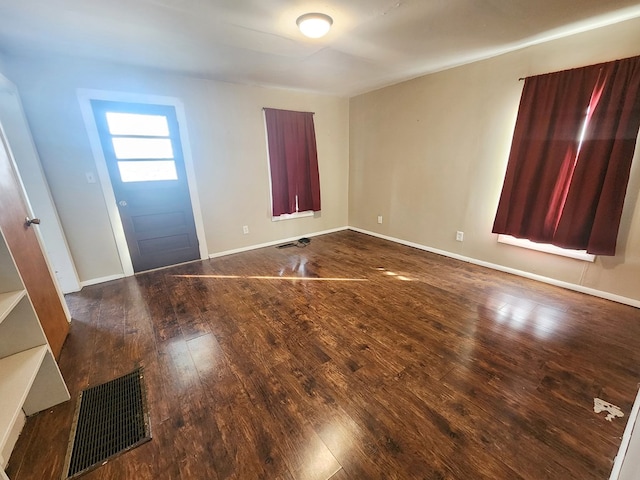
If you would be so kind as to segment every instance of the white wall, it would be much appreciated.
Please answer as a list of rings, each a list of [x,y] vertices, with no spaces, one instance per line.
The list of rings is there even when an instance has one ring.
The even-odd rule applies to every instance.
[[[348,99],[290,91],[231,84],[120,66],[59,58],[35,59],[5,59],[6,67],[19,89],[39,154],[81,279],[87,281],[123,274],[100,185],[86,183],[85,172],[96,172],[77,97],[77,88],[177,97],[184,102],[209,254],[213,254],[349,225],[447,252],[640,301],[640,168],[636,154],[615,257],[600,257],[592,264],[497,243],[490,231],[502,183],[522,84],[517,78],[640,54],[640,18],[409,81]],[[262,106],[315,111],[322,190],[323,211],[319,217],[271,223],[266,148],[262,111]],[[455,231],[465,231],[465,242],[455,242]],[[242,225],[249,225],[250,235],[242,235]],[[382,225],[375,223],[379,213],[385,218]]]
[[[75,269],[53,200],[40,163],[23,110],[17,89],[13,83],[4,75],[5,68],[0,57],[0,122],[8,141],[23,183],[31,210],[42,222],[39,226],[34,227],[41,243],[54,278],[57,282],[59,289],[65,293],[78,291],[80,287]]]
[[[491,231],[504,176],[523,83],[518,78],[632,56],[640,54],[640,18],[535,46],[487,60],[419,78],[352,98],[350,102],[350,155],[349,224],[358,228],[484,262],[639,301],[640,293],[640,147],[636,152],[615,257],[598,257],[593,264],[498,243]],[[456,231],[464,231],[464,242],[456,242]],[[375,221],[380,213],[385,222],[381,226]]]
[[[214,254],[244,247],[346,226],[348,190],[348,99],[282,90],[230,84],[122,66],[49,57],[45,59],[6,58],[7,67],[19,89],[32,132],[70,247],[80,279],[84,282],[123,274],[100,184],[87,184],[85,172],[97,172],[77,97],[78,88],[177,97],[184,103],[187,125],[209,253]],[[314,111],[321,181],[322,212],[315,217],[277,222],[271,222],[268,170],[262,107]],[[249,225],[250,235],[243,235],[242,225]]]
[[[618,479],[621,480],[638,480],[640,477],[640,425],[636,424],[635,425],[630,441]]]

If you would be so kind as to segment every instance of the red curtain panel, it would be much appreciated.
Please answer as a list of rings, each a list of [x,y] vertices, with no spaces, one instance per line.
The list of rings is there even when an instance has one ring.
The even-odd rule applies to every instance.
[[[306,211],[320,211],[320,188],[316,141],[313,116],[312,112],[301,112],[264,108],[268,140],[268,147],[272,186],[273,216]]]
[[[527,78],[524,86],[503,187],[492,232],[505,234],[571,249],[578,249],[599,255],[614,255],[620,220],[640,122],[640,56],[627,59]]]

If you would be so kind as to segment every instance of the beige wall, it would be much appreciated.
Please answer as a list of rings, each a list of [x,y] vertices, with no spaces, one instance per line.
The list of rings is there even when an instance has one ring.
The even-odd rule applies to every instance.
[[[640,18],[612,26],[539,45],[484,61],[426,76],[355,97],[350,100],[350,157],[349,222],[351,226],[471,258],[634,299],[640,301],[640,209],[638,194],[640,187],[640,150],[636,154],[615,257],[600,257],[592,264],[497,243],[497,237],[491,230],[506,166],[522,85],[517,78],[632,56],[640,54]],[[464,231],[464,242],[455,242],[457,230]],[[378,225],[375,218],[383,214],[384,224]]]
[[[45,60],[3,58],[3,72],[18,85],[26,113],[81,281],[89,281],[122,273],[100,185],[86,183],[85,173],[97,171],[77,98],[78,88],[178,97],[184,104],[209,253],[216,253],[350,225],[448,252],[639,300],[640,296],[640,161],[635,160],[619,238],[618,256],[611,258],[600,257],[592,264],[499,244],[490,232],[505,169],[522,84],[520,77],[640,54],[640,20],[633,20],[406,82],[350,99],[224,83],[99,63],[71,61],[56,57]],[[265,106],[314,111],[319,149],[323,210],[319,217],[280,222],[270,222],[266,149],[261,108]],[[465,242],[455,242],[455,231],[465,231]],[[250,235],[242,235],[242,224],[250,226]],[[385,220],[381,226],[375,222],[379,213]]]
[[[121,267],[100,183],[88,184],[84,172],[97,172],[77,97],[78,88],[178,97],[184,104],[208,248],[210,254],[346,226],[348,211],[348,99],[231,84],[99,63],[70,61],[60,58],[41,60],[6,58],[10,77],[18,86],[33,135],[70,247],[81,282],[122,274]],[[314,111],[321,177],[322,211],[317,217],[275,222],[271,222],[269,184],[264,125],[262,110],[264,106],[287,109]],[[249,225],[250,235],[242,235],[242,225]]]

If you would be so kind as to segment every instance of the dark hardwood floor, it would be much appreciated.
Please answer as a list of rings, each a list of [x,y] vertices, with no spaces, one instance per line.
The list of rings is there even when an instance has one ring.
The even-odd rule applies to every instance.
[[[314,238],[308,248],[268,248],[162,270],[90,287],[67,297],[74,320],[59,363],[74,400],[29,419],[7,469],[12,480],[60,478],[76,399],[81,390],[144,366],[153,439],[86,475],[86,480],[107,479],[452,479],[463,480],[488,479],[608,479],[637,390],[640,376],[640,310],[457,261],[348,231]],[[609,421],[593,410],[595,397],[618,405],[626,416]]]

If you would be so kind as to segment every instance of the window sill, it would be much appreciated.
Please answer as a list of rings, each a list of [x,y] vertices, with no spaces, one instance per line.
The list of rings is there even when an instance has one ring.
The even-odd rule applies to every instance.
[[[295,219],[299,218],[310,217],[314,216],[314,212],[312,211],[306,211],[302,212],[298,212],[290,214],[285,214],[278,216],[273,216],[271,221],[275,222],[285,220]]]
[[[498,234],[498,242],[532,250],[563,256],[593,263],[595,260],[596,255],[589,254],[582,250],[571,250],[558,247],[554,245],[531,242],[530,240],[516,238],[508,235]]]

